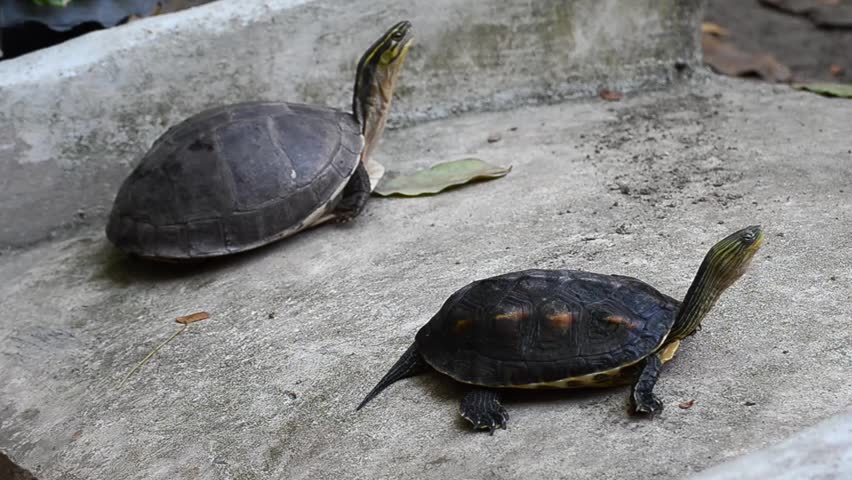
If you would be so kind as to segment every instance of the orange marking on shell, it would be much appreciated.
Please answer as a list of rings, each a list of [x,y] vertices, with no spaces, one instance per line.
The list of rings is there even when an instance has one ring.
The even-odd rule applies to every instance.
[[[632,330],[637,328],[639,326],[632,321],[621,316],[616,315],[612,315],[605,318],[605,320],[611,323],[624,325],[627,328]]]
[[[472,325],[472,321],[468,319],[460,319],[455,322],[453,329],[456,334],[461,334],[468,330]]]
[[[518,321],[524,319],[527,315],[523,310],[517,309],[519,310],[515,310],[501,314],[496,315],[494,319],[503,320],[507,320]]]
[[[572,324],[574,320],[574,314],[571,312],[561,312],[555,314],[549,315],[546,317],[550,322],[552,324],[557,327],[566,328]]]

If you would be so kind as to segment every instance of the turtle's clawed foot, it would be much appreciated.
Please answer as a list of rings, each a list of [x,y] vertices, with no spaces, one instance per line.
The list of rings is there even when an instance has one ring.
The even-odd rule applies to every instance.
[[[659,414],[663,411],[664,406],[661,400],[655,395],[651,393],[644,393],[644,394],[635,391],[632,397],[632,401],[634,408],[634,414],[642,416],[653,416]]]
[[[638,415],[652,417],[662,412],[663,408],[663,403],[653,394],[653,390],[659,375],[662,365],[662,361],[659,354],[654,354],[646,358],[644,366],[639,378],[633,388],[632,394],[630,398],[634,413]]]
[[[335,222],[343,224],[349,222],[356,217],[363,211],[371,192],[371,186],[369,176],[363,164],[359,163],[355,172],[345,187],[340,201],[334,210]]]
[[[506,429],[506,424],[509,418],[508,414],[504,407],[499,403],[499,396],[496,392],[488,390],[475,390],[468,393],[461,401],[460,410],[461,416],[473,424],[474,429],[479,430],[488,430],[492,435],[496,428]]]

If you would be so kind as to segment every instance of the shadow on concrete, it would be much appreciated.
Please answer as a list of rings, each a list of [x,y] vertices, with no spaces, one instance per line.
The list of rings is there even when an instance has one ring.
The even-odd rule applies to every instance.
[[[175,280],[217,272],[225,269],[238,267],[263,256],[284,249],[289,239],[284,239],[252,250],[218,257],[181,261],[157,261],[125,253],[106,241],[102,241],[93,246],[93,251],[85,263],[95,269],[91,279],[109,281],[121,287],[126,287],[139,282],[158,282]]]
[[[2,452],[0,452],[0,478],[7,480],[37,480],[35,476],[32,473],[18,465],[9,457]]]

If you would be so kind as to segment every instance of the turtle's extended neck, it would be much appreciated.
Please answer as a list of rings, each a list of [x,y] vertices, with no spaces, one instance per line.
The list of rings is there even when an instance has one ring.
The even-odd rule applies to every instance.
[[[365,97],[360,109],[363,113],[362,128],[365,143],[361,158],[364,163],[368,161],[380,138],[385,128],[386,122],[391,106],[393,94],[402,62],[398,61],[386,67],[377,69],[369,86],[369,92]]]
[[[723,292],[737,280],[745,271],[754,255],[764,241],[764,235],[759,226],[752,226],[734,233],[713,246],[705,257],[684,299],[669,338],[674,339],[682,339],[694,333],[704,318],[715,304]]]
[[[362,163],[367,163],[384,129],[391,105],[396,82],[412,39],[410,22],[403,21],[394,25],[367,50],[358,63],[353,98],[353,114],[361,126],[365,142],[361,157]]]
[[[671,339],[682,339],[694,333],[706,315],[715,304],[725,288],[720,283],[720,279],[715,275],[709,274],[706,257],[698,272],[685,297],[680,309],[675,323],[670,334]]]

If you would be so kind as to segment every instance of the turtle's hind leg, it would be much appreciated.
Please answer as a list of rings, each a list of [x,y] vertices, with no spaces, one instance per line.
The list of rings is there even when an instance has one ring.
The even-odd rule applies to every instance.
[[[642,415],[653,415],[661,413],[663,409],[663,403],[653,393],[653,389],[656,383],[662,367],[662,362],[658,354],[653,354],[646,358],[644,367],[638,379],[633,388],[631,399],[635,414]]]
[[[491,435],[497,427],[505,429],[509,416],[506,410],[500,403],[500,396],[496,391],[485,389],[475,389],[467,393],[463,398],[460,405],[460,412],[461,416],[473,424],[474,429],[481,430],[488,430]]]
[[[338,223],[346,223],[358,216],[363,211],[371,192],[370,178],[366,169],[360,160],[355,172],[349,180],[342,193],[341,199],[334,211],[335,218]]]
[[[359,410],[378,394],[390,385],[401,379],[427,372],[431,368],[423,359],[417,351],[416,344],[412,344],[390,370],[368,394],[355,410]]]

